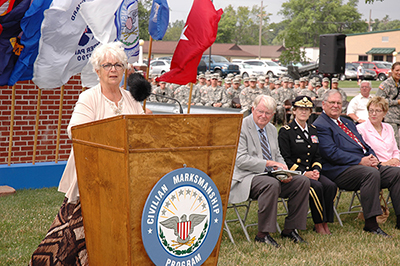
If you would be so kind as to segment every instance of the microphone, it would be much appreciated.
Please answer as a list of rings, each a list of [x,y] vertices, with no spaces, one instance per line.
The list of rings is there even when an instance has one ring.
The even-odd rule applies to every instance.
[[[149,97],[151,93],[151,85],[141,74],[137,73],[132,73],[134,74],[130,74],[128,80],[127,85],[128,83],[129,90],[134,99],[139,102],[143,101]]]
[[[132,73],[134,74],[130,74],[128,80],[127,85],[128,83],[129,90],[134,99],[139,102],[143,101],[148,98],[151,94],[169,99],[174,101],[178,103],[179,105],[179,110],[181,114],[183,114],[183,110],[181,104],[178,100],[164,95],[156,94],[152,93],[151,90],[151,85],[141,74],[137,73]]]
[[[166,98],[167,99],[172,100],[178,103],[179,107],[180,114],[183,114],[183,110],[181,104],[177,99],[170,97],[160,94],[156,94],[151,92],[151,95],[162,97]]]

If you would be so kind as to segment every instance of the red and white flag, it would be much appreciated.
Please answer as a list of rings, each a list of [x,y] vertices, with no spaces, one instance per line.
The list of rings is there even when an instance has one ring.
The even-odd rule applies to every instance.
[[[164,81],[177,84],[184,85],[190,82],[194,83],[196,82],[197,70],[198,65],[205,50],[213,44],[216,38],[218,29],[218,23],[223,12],[222,9],[215,10],[213,3],[209,0],[194,0],[191,10],[188,16],[187,21],[181,35],[180,39],[176,48],[172,59],[170,71],[156,79],[158,81]]]

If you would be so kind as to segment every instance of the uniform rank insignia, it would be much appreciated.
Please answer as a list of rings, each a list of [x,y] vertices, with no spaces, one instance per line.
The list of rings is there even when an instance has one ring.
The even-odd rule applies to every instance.
[[[319,143],[318,138],[316,135],[312,135],[311,137],[312,143]]]

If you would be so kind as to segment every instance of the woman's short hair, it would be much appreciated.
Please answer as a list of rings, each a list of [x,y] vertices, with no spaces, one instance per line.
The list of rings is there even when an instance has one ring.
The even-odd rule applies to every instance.
[[[260,95],[256,97],[252,105],[253,108],[255,109],[259,104],[262,101],[264,105],[267,109],[272,111],[275,112],[276,110],[277,105],[275,100],[270,96],[264,95]]]
[[[105,60],[113,57],[119,61],[123,64],[126,69],[128,65],[127,60],[127,56],[125,52],[121,42],[110,42],[112,43],[102,44],[98,45],[94,50],[90,58],[90,62],[95,70],[99,70],[101,66],[100,64]]]
[[[398,61],[394,63],[393,64],[391,68],[391,69],[393,73],[395,67],[399,65],[400,65],[400,61]]]
[[[367,104],[367,110],[369,110],[371,104],[373,104],[382,108],[382,109],[385,113],[387,112],[389,108],[389,104],[387,100],[384,98],[379,96],[375,96],[369,100]]]

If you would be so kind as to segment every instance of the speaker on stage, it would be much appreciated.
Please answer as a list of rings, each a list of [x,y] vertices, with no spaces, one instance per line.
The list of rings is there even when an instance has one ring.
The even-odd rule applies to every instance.
[[[342,34],[326,34],[324,35],[320,35],[320,46],[319,69],[319,73],[335,74],[344,73],[345,69],[345,58],[346,54],[345,41],[346,35]]]

